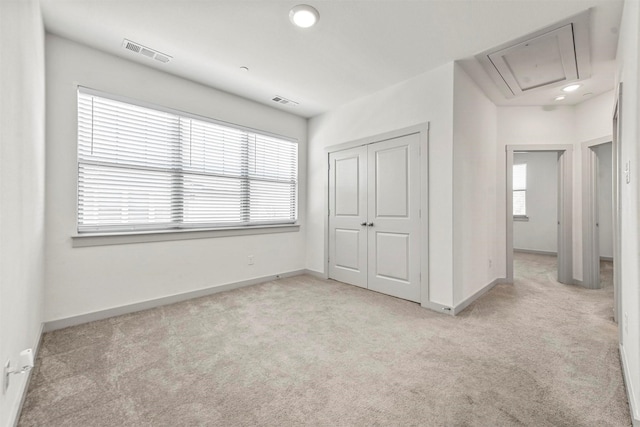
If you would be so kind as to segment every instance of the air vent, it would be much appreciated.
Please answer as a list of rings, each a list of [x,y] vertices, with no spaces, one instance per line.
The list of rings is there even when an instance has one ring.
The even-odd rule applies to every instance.
[[[124,48],[131,51],[142,55],[148,58],[156,60],[160,62],[165,63],[169,62],[172,58],[171,56],[164,54],[152,49],[126,39],[124,39],[122,44]]]
[[[283,105],[289,105],[294,106],[299,105],[299,103],[283,97],[281,96],[276,96],[271,100],[273,101]]]
[[[589,78],[591,74],[589,35],[589,11],[566,20],[483,53],[476,57],[482,64],[489,75],[507,98],[512,98],[540,88],[547,88],[566,84],[570,82]]]
[[[141,47],[129,41],[125,40],[125,48],[134,52],[139,53],[141,49]]]

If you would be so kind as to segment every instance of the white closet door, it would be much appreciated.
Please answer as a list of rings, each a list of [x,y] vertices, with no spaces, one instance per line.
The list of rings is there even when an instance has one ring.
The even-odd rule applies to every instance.
[[[336,280],[366,288],[367,284],[367,155],[367,147],[363,146],[330,154],[329,193],[329,276]]]
[[[420,302],[420,209],[419,134],[413,134],[369,145],[368,151],[368,289],[416,302]]]

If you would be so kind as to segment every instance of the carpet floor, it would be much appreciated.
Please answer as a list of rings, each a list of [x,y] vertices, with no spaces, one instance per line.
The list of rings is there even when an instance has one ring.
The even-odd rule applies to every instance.
[[[420,308],[417,304],[340,283],[302,276],[279,280],[52,332],[44,334],[19,426],[516,426],[630,426],[630,421],[617,347],[617,326],[612,322],[613,292],[611,285],[597,291],[562,285],[555,281],[555,258],[526,254],[515,254],[516,282],[496,286],[456,318]]]

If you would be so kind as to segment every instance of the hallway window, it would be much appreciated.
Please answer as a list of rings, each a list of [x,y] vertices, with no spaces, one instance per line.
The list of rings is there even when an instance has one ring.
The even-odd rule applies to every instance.
[[[513,166],[513,216],[515,217],[526,218],[526,200],[527,178],[527,164],[517,164]]]
[[[202,229],[264,225],[294,224],[297,220],[298,146],[297,142],[234,125],[159,107],[130,103],[80,87],[78,94],[78,232],[115,232],[145,230]]]

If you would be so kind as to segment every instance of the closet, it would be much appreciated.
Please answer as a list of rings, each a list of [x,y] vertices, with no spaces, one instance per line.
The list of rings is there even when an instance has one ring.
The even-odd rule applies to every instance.
[[[336,280],[420,303],[420,234],[421,230],[420,177],[420,133],[415,133],[329,153],[329,277]]]

